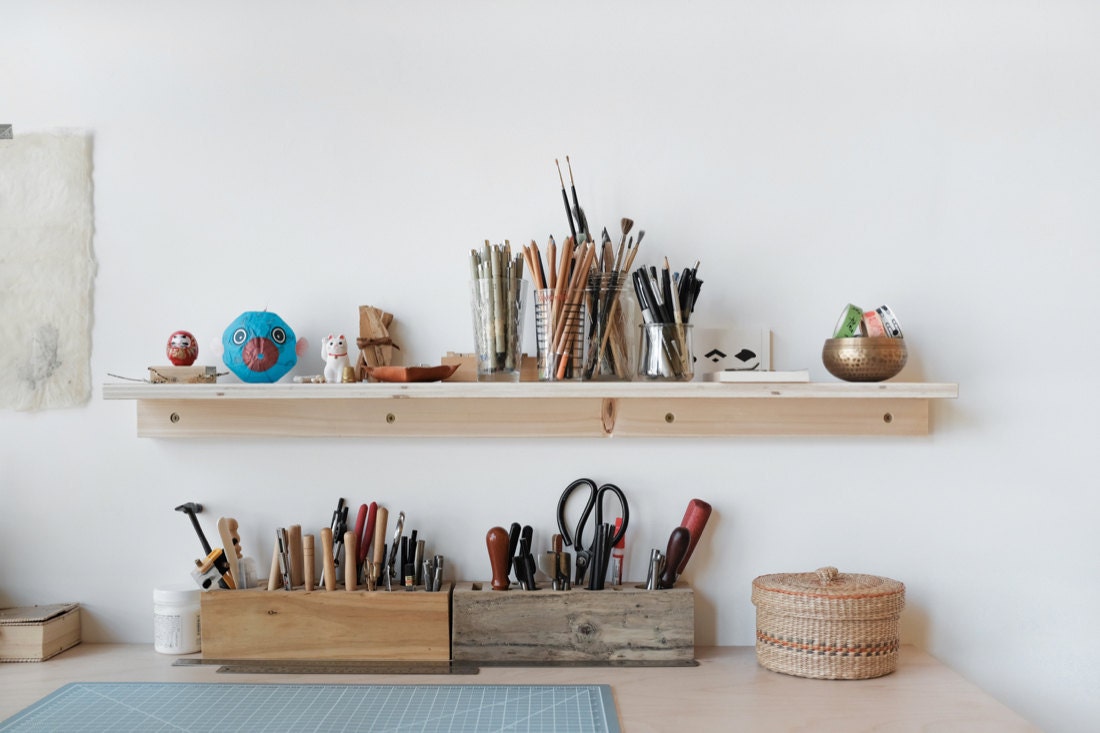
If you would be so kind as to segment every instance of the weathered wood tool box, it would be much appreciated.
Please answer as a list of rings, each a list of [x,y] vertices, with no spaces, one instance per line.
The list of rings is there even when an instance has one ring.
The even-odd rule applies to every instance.
[[[410,591],[282,590],[257,589],[204,592],[201,597],[201,643],[203,657],[227,659],[405,660],[418,661],[444,661],[450,659],[450,583],[445,583],[440,592]]]
[[[583,590],[555,591],[548,588],[532,591],[517,589],[493,591],[489,583],[456,583],[453,595],[452,656],[455,661],[589,662],[639,661],[688,662],[694,660],[694,594],[690,587],[651,591],[631,585],[614,586],[600,591]]]
[[[44,661],[81,642],[81,622],[79,605],[75,603],[67,603],[40,606],[0,609],[0,661]]]

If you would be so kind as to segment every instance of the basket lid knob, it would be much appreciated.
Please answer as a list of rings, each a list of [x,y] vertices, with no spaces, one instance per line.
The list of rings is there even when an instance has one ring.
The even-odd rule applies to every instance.
[[[830,566],[826,566],[816,570],[816,573],[822,585],[826,585],[837,580],[839,576],[839,572],[837,568]]]

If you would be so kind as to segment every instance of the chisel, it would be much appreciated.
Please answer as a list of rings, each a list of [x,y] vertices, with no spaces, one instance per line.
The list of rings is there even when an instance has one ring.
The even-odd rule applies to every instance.
[[[694,550],[712,512],[711,504],[696,498],[690,501],[685,513],[681,526],[687,529],[690,534],[690,542],[677,570],[677,574],[682,574]]]

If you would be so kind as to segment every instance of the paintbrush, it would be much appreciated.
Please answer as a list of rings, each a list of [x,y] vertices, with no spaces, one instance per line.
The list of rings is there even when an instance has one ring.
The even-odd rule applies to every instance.
[[[585,241],[591,241],[586,217],[582,209],[579,204],[576,192],[570,158],[566,154],[567,165],[570,175],[570,188],[572,193],[572,197],[574,210],[573,212],[578,226],[585,236]]]
[[[571,211],[567,194],[558,159],[554,159],[559,175],[559,179],[561,183],[561,193],[566,212],[572,239],[576,242],[577,236],[573,216]]]
[[[624,252],[624,248],[628,233],[630,232],[634,224],[632,219],[623,217],[621,221],[622,237],[619,246],[615,266],[615,270],[618,271],[622,263]]]

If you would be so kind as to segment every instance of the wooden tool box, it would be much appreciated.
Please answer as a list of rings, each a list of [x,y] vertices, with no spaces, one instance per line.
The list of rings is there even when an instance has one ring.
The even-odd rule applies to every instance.
[[[81,642],[81,622],[79,605],[74,603],[0,609],[0,661],[44,661]]]
[[[201,595],[201,635],[202,653],[205,658],[285,660],[289,659],[334,660],[360,660],[445,661],[450,658],[450,611],[451,583],[445,583],[439,592],[425,592],[421,586],[412,592],[402,589],[369,591],[281,589],[214,590]]]
[[[455,661],[583,662],[647,661],[664,662],[691,662],[694,658],[694,592],[685,586],[664,590],[646,590],[632,584],[611,587],[598,591],[579,590],[555,591],[548,587],[535,591],[516,589],[493,591],[489,583],[457,583],[453,593],[452,656]]]

